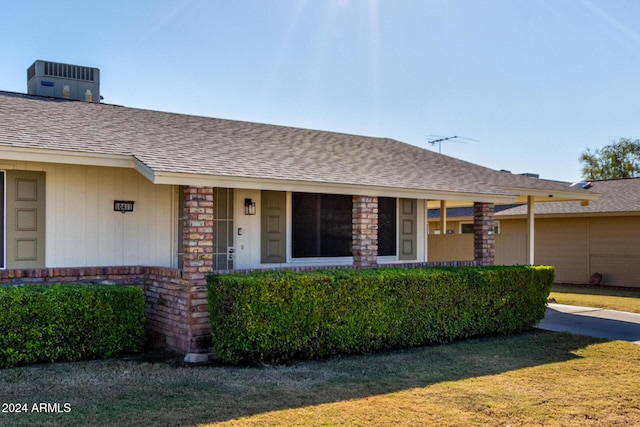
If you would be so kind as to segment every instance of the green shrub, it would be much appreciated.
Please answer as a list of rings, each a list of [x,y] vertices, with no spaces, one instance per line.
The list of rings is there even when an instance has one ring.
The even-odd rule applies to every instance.
[[[140,351],[144,340],[144,298],[140,289],[110,285],[54,285],[50,286],[31,286],[0,288],[0,368],[38,362],[71,361],[90,358],[105,358],[122,351]]]
[[[223,274],[210,276],[208,290],[213,349],[224,361],[232,363],[283,362],[294,359],[320,358],[338,354],[369,352],[383,349],[416,346],[431,343],[442,343],[471,336],[515,333],[530,329],[544,317],[547,297],[554,279],[553,267],[514,266],[423,269],[324,270],[305,273],[274,271],[249,274]]]

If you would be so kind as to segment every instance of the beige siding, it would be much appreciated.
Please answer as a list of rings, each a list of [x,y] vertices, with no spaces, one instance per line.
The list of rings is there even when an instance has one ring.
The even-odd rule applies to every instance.
[[[626,217],[606,218],[590,218],[590,260],[591,271],[603,274],[603,280],[602,284],[607,285],[640,287],[640,217]]]
[[[153,185],[134,170],[112,168],[16,162],[13,166],[17,169],[44,171],[46,184],[46,267],[57,267],[142,265],[172,267],[176,263],[175,234],[176,230],[174,186]],[[123,214],[113,210],[113,200],[135,200],[134,212]]]
[[[448,220],[446,226],[447,230],[453,232],[453,234],[459,234],[460,230],[460,221],[454,220]],[[435,221],[429,220],[429,234],[435,234],[437,229],[439,234],[446,234],[439,232],[440,225],[440,221]]]
[[[528,264],[527,249],[527,234],[509,234],[502,233],[495,235],[495,265],[524,265]]]
[[[428,261],[434,262],[447,261],[455,261],[472,260],[474,257],[474,238],[473,234],[456,234],[452,235],[428,235],[428,251],[429,257]],[[527,264],[527,254],[526,252],[527,236],[522,234],[507,235],[503,234],[494,235],[495,239],[495,265],[522,265]]]
[[[511,234],[525,234],[526,236],[527,230],[527,219],[510,219],[508,220],[500,219],[500,223],[501,233],[506,235]]]
[[[556,281],[568,283],[589,283],[591,273],[598,272],[604,275],[602,285],[636,287],[640,287],[640,217],[630,217],[551,218],[536,218],[536,247],[535,263],[552,265],[556,267]],[[501,230],[503,234],[526,233],[526,219],[501,219]],[[496,258],[500,256],[501,249],[496,245]]]
[[[588,218],[558,218],[554,219],[535,219],[535,264],[553,265],[556,270],[556,281],[570,283],[584,283],[589,281],[588,266],[588,253],[589,249],[588,238]]]
[[[430,234],[428,237],[428,261],[432,262],[474,260],[474,249],[473,234],[452,234],[448,235],[436,234]]]

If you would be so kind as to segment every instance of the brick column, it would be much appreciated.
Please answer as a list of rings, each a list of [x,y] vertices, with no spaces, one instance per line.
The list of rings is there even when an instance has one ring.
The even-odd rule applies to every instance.
[[[207,361],[211,343],[210,327],[208,312],[206,280],[207,274],[212,271],[213,263],[213,187],[186,187],[184,191],[183,234],[183,278],[188,284],[188,289],[186,293],[189,316],[187,328],[189,348],[184,361],[193,362]]]
[[[360,196],[354,194],[353,198],[352,219],[352,251],[355,267],[371,267],[377,265],[378,242],[378,201],[377,197]]]
[[[474,260],[477,266],[492,266],[495,262],[495,241],[493,232],[494,224],[494,203],[486,203],[474,202]]]

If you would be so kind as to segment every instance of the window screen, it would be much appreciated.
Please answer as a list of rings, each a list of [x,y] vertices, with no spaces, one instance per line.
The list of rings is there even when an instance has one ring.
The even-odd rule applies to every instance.
[[[312,193],[292,193],[292,258],[317,257],[340,257],[352,255],[352,197],[347,195],[335,195]]]

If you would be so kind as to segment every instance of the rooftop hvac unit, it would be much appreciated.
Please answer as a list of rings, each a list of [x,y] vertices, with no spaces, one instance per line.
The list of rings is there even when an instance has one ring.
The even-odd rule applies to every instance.
[[[37,60],[27,69],[27,76],[28,94],[61,98],[99,102],[100,98],[100,92],[99,69],[95,68]]]

